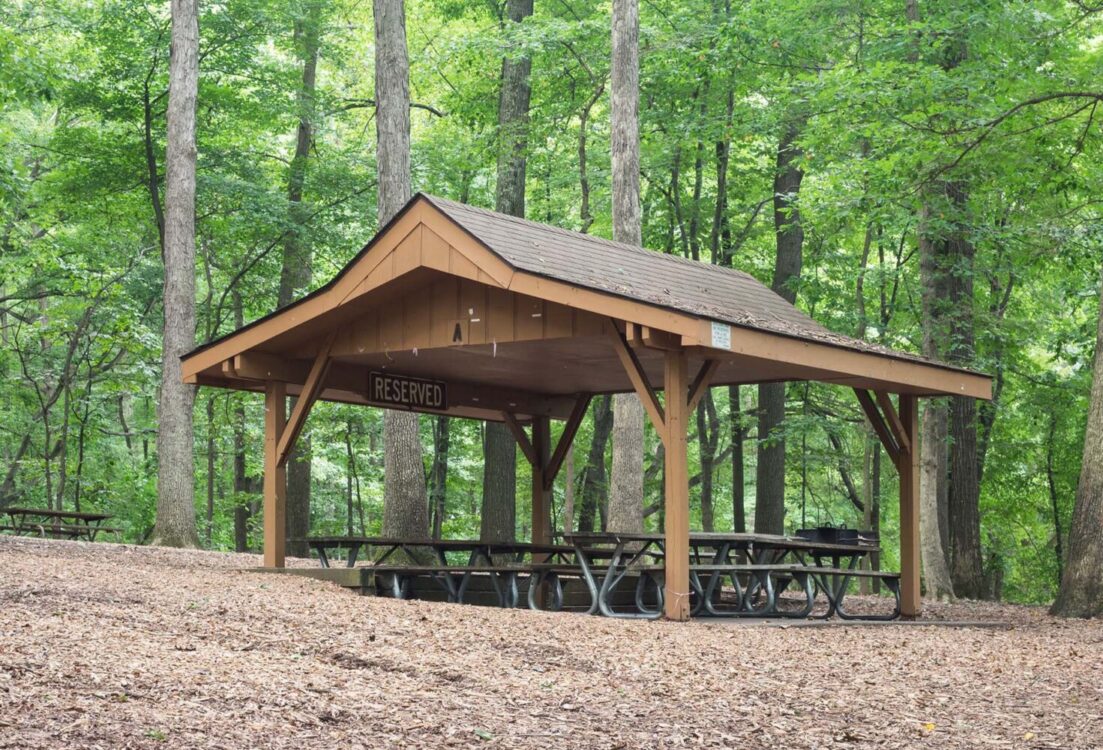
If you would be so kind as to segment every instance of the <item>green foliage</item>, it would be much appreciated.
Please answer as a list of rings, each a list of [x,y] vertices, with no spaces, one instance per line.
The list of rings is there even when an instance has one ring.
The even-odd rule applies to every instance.
[[[1067,525],[1078,473],[1094,331],[1100,260],[1100,98],[1091,99],[1101,77],[1100,14],[1065,3],[919,2],[920,20],[908,22],[902,2],[655,0],[640,8],[643,241],[653,249],[734,265],[769,283],[774,267],[773,178],[781,127],[797,122],[805,177],[799,200],[806,237],[797,304],[834,330],[912,352],[920,350],[918,211],[939,179],[968,183],[967,206],[934,205],[925,232],[962,228],[975,247],[976,366],[999,378],[981,492],[984,553],[1010,599],[1048,600],[1056,586],[1058,525]],[[133,542],[147,538],[153,517],[162,276],[156,206],[162,200],[169,6],[129,0],[19,0],[0,8],[0,366],[5,379],[0,436],[4,502],[102,509],[115,514]],[[316,132],[307,167],[303,211],[292,214],[286,197],[301,71],[292,30],[307,14],[309,0],[202,3],[197,234],[200,338],[212,338],[271,311],[276,301],[283,237],[292,230],[313,250],[315,284],[325,282],[355,254],[376,228],[371,3],[323,1]],[[532,57],[532,90],[527,199],[529,218],[609,236],[609,4],[537,1],[535,15],[518,30],[502,23],[502,3],[409,0],[407,25],[412,69],[414,188],[492,207],[496,169],[498,79],[503,55]],[[789,524],[860,522],[840,477],[845,469],[863,489],[868,435],[847,391],[793,383],[789,389],[787,426]],[[347,531],[351,496],[353,531],[378,532],[382,515],[381,418],[375,411],[325,403],[314,412],[313,530]],[[255,492],[234,487],[235,411],[241,406],[247,478],[259,476],[262,408],[256,396],[202,390],[196,405],[196,482],[202,520],[209,495],[211,547],[232,547],[234,508],[256,502]],[[476,535],[482,478],[481,425],[452,420],[444,534]],[[720,426],[713,502],[717,528],[731,528],[732,475],[727,389],[715,390]],[[896,558],[895,471],[883,460],[880,505],[888,565]],[[747,516],[754,517],[754,391],[743,388]],[[658,438],[648,429],[646,502],[661,509]],[[518,466],[518,533],[527,534],[528,468]],[[575,460],[581,475],[593,428],[588,419],[576,440]],[[730,155],[726,190],[719,195],[717,144]],[[694,484],[694,523],[700,524],[700,484]],[[556,487],[555,512],[563,518],[563,481]],[[701,443],[693,434],[690,461],[699,464]],[[423,422],[427,457],[433,433]],[[658,529],[662,510],[647,518]]]

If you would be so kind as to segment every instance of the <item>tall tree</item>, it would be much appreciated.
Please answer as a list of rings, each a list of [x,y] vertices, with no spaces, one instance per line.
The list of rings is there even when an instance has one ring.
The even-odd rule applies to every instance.
[[[948,476],[948,412],[946,399],[927,399],[924,403],[920,453],[920,533],[921,555],[926,596],[938,599],[953,598],[954,592],[946,552],[943,542],[944,534],[941,521]],[[945,301],[946,269],[942,268],[944,260],[938,252],[938,243],[929,236],[928,225],[929,207],[923,207],[917,232],[920,264],[922,315],[922,353],[935,360],[942,357],[942,344],[946,339],[944,307]]]
[[[310,287],[312,279],[312,255],[310,243],[302,236],[307,217],[303,202],[303,195],[307,166],[313,139],[315,114],[316,76],[320,43],[322,0],[309,0],[302,13],[294,22],[294,38],[296,51],[302,63],[301,85],[297,95],[298,119],[294,152],[290,164],[287,194],[289,209],[290,227],[283,241],[278,306],[282,308],[290,303]],[[310,530],[311,475],[312,456],[309,429],[304,428],[288,461],[287,476],[287,508],[286,525],[288,554],[305,557],[310,554],[305,540]]]
[[[955,396],[950,398],[949,431],[950,440],[948,513],[951,542],[951,577],[956,595],[969,598],[981,598],[987,595],[980,536],[979,488],[977,453],[977,406],[974,398]],[[962,367],[972,366],[975,357],[974,272],[975,247],[966,224],[968,194],[964,181],[952,180],[945,183],[948,214],[955,217],[954,228],[945,239],[949,266],[946,303],[950,306],[948,361]]]
[[[1068,555],[1066,560],[1059,593],[1051,611],[1055,614],[1072,617],[1098,617],[1103,615],[1103,277],[1101,277],[1099,319],[1097,329],[1092,383],[1080,476],[1068,539]]]
[[[928,399],[924,402],[920,454],[920,534],[921,556],[926,595],[935,599],[953,598],[953,589],[945,541],[949,538],[944,527],[948,473],[948,407],[945,399]],[[945,296],[946,276],[936,243],[928,231],[930,208],[925,204],[921,207],[918,225],[918,243],[921,286],[921,301],[922,353],[928,358],[937,359],[942,357],[941,347],[946,338],[943,310]],[[912,25],[919,23],[918,0],[906,0],[905,19]],[[913,44],[908,47],[907,60],[913,64],[919,62],[919,47]]]
[[[639,19],[638,0],[614,0],[612,11],[611,136],[613,215],[613,240],[637,246],[641,243],[640,173],[638,109],[639,91]],[[637,396],[631,393],[615,395],[613,401],[613,455],[607,528],[618,531],[643,531],[643,492],[644,410]]]
[[[804,174],[799,161],[802,155],[798,140],[800,133],[799,123],[791,119],[783,125],[777,149],[773,188],[775,238],[775,263],[772,290],[792,304],[796,298],[796,282],[800,276],[803,259],[804,232],[798,202],[799,193]],[[759,386],[758,421],[758,460],[756,470],[756,494],[755,531],[759,533],[784,534],[785,512],[785,442],[783,431],[786,387],[784,383],[768,383]]]
[[[527,137],[531,91],[530,85],[531,59],[510,50],[502,59],[498,113],[499,134],[496,193],[496,211],[523,218],[525,214],[525,191],[527,156]],[[488,422],[485,429],[484,446],[485,450],[482,512],[480,533],[483,540],[510,541],[515,538],[516,516],[516,442],[508,428],[500,422]],[[507,0],[504,23],[518,28],[533,12],[533,0]]]
[[[198,81],[198,27],[197,0],[171,0],[171,43],[167,121],[163,260],[164,264],[164,326],[157,440],[158,458],[158,495],[154,543],[172,546],[198,546],[194,503],[193,426],[194,387],[183,382],[179,357],[194,347],[196,326],[195,277],[196,108]]]
[[[407,203],[411,195],[409,66],[407,53],[404,0],[375,0],[373,9],[375,33],[375,86],[377,145],[377,212],[379,225],[383,226]],[[384,410],[384,470],[385,474],[383,532],[387,537],[429,538],[429,524],[425,479],[418,416],[411,412]]]

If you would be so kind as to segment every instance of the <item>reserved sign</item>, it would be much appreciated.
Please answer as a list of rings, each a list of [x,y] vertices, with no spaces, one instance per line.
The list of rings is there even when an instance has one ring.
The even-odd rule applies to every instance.
[[[447,410],[447,391],[446,384],[442,382],[372,371],[369,375],[369,392],[368,396],[370,401],[412,409]]]

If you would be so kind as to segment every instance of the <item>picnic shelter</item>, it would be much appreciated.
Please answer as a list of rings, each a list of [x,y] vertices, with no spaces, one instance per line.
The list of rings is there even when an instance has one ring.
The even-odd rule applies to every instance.
[[[665,617],[681,620],[689,616],[689,471],[687,463],[687,425],[700,398],[710,386],[816,380],[852,389],[899,473],[902,613],[914,617],[920,613],[918,398],[940,396],[991,397],[991,377],[889,349],[828,330],[746,273],[569,231],[418,193],[331,281],[296,302],[188,353],[182,360],[184,379],[191,384],[263,392],[266,404],[263,499],[264,566],[282,569],[285,561],[285,465],[313,404],[319,399],[497,421],[507,423],[532,469],[532,542],[551,542],[550,492],[592,396],[635,391],[665,446]],[[559,442],[552,446],[550,420],[565,421]],[[287,397],[298,397],[288,416]]]

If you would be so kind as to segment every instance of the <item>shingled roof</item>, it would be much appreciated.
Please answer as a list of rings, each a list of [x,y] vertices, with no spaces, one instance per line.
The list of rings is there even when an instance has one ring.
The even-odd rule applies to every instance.
[[[953,369],[959,368],[833,332],[808,316],[748,273],[530,221],[430,195],[420,194],[515,269],[638,301],[742,327]]]

